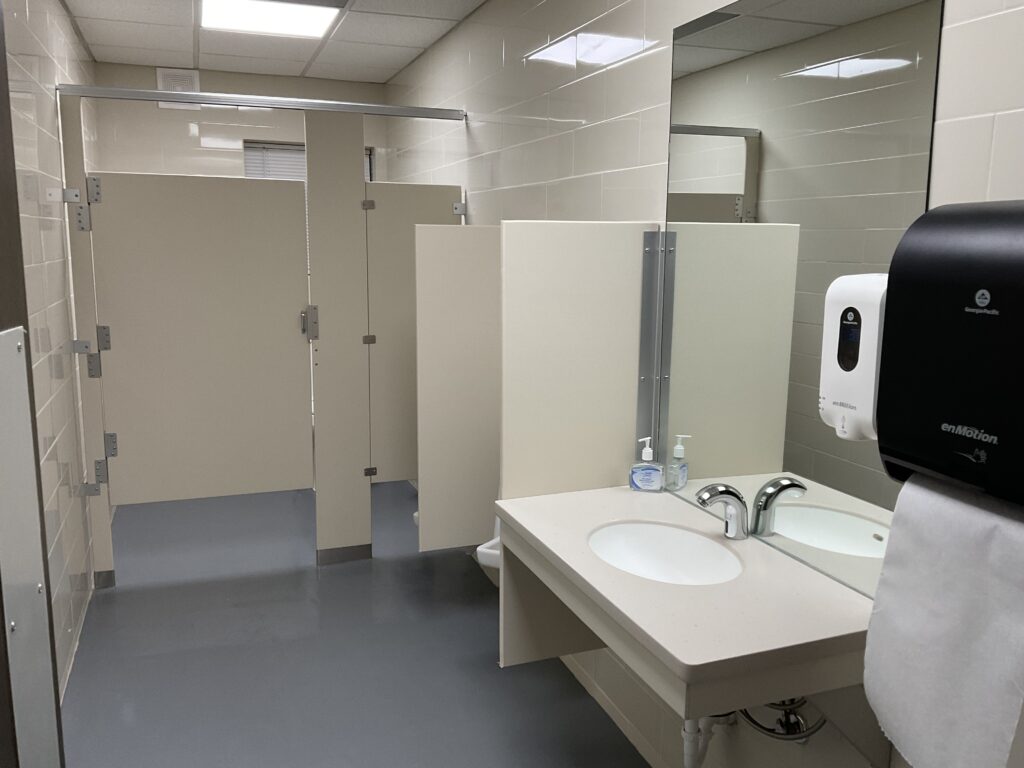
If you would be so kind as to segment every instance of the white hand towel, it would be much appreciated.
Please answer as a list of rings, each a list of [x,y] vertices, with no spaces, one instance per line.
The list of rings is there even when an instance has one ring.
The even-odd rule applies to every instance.
[[[889,739],[914,768],[1006,768],[1024,700],[1024,508],[917,475],[907,482],[899,495],[867,637],[864,684],[869,701]]]

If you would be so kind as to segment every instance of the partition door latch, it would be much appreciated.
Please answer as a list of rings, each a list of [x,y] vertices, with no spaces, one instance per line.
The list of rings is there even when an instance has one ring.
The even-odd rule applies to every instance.
[[[319,339],[319,330],[318,305],[308,305],[300,314],[300,330],[306,337],[308,341],[314,341]]]
[[[364,469],[364,476],[368,477],[372,477],[378,475],[378,469],[375,467],[368,467]]]

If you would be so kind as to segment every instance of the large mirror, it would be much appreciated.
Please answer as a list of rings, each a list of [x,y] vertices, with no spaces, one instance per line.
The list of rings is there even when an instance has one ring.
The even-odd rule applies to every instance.
[[[845,274],[886,272],[894,249],[907,227],[926,210],[937,62],[942,10],[941,0],[873,0],[867,3],[812,0],[741,0],[675,30],[666,227],[677,257],[666,273],[666,294],[675,298],[665,317],[665,372],[669,383],[662,398],[659,455],[671,463],[677,435],[691,435],[686,450],[690,478],[734,478],[752,507],[763,480],[790,473],[809,487],[802,498],[784,494],[763,540],[871,595],[875,587],[898,486],[884,474],[875,441],[844,441],[819,419],[818,404],[824,297],[830,282]],[[691,498],[696,485],[692,480],[679,494]]]

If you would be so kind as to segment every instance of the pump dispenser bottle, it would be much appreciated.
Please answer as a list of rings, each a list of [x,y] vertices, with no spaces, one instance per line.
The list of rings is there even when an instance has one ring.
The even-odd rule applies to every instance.
[[[691,437],[691,435],[675,435],[677,442],[673,449],[673,456],[667,467],[665,487],[669,490],[676,491],[681,490],[686,484],[688,480],[688,463],[685,458],[685,447],[683,443],[683,439]]]
[[[650,492],[662,492],[664,485],[664,469],[662,464],[653,461],[653,450],[651,446],[651,436],[637,441],[645,444],[641,454],[641,462],[635,464],[631,467],[629,480],[630,488],[637,491]]]

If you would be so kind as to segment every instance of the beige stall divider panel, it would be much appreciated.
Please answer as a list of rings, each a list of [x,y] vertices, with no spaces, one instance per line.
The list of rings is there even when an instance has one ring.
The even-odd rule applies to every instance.
[[[496,226],[457,227],[421,225],[416,227],[416,281],[419,490],[419,536],[421,551],[478,544],[492,538],[495,518],[494,502],[498,497],[500,393],[500,228]]]
[[[309,346],[299,329],[299,315],[308,301],[304,186],[301,182],[157,175],[101,174],[102,202],[92,205],[94,256],[99,323],[111,326],[112,350],[102,353],[105,430],[118,434],[118,455],[109,462],[112,505],[306,488],[313,485]]]
[[[417,473],[415,224],[460,224],[461,218],[453,213],[452,204],[461,200],[461,188],[454,186],[376,183],[366,183],[366,198],[375,202],[366,218],[370,334],[376,335],[376,343],[370,346],[370,400],[371,462],[377,470],[376,482],[416,479]]]
[[[690,478],[697,478],[778,472],[782,471],[799,232],[798,225],[774,224],[669,223],[669,229],[678,233],[670,384],[669,431],[662,444],[675,445],[674,434],[693,434],[687,445]]]
[[[519,221],[502,223],[502,345],[501,499],[624,485],[635,456],[635,431],[638,382],[643,233],[658,226],[652,223],[566,222]]]

